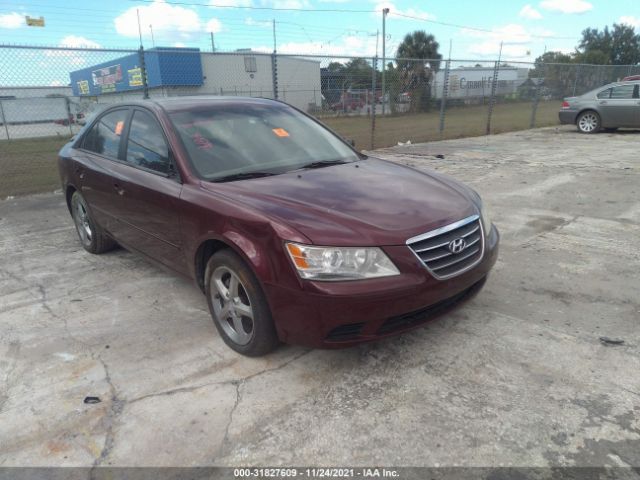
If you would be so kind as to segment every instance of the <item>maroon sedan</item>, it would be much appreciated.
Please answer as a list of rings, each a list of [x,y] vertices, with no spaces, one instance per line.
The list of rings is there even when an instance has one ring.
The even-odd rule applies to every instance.
[[[317,347],[343,346],[386,336],[414,328],[478,291],[496,260],[499,236],[475,190],[434,172],[425,172],[363,155],[316,120],[283,103],[258,98],[181,98],[114,105],[97,115],[59,154],[59,167],[67,202],[83,247],[91,253],[103,253],[118,244],[193,279],[206,295],[214,323],[227,345],[245,355],[264,355],[281,341]]]

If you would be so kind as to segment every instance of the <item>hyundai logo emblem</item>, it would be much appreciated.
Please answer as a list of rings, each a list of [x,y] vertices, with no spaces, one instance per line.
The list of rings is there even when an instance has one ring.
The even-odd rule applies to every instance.
[[[448,244],[448,248],[453,254],[457,254],[463,251],[466,247],[466,242],[464,238],[458,238],[453,240]]]

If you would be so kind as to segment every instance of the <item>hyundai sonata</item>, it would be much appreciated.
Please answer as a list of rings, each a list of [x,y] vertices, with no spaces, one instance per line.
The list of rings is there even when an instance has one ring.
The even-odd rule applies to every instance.
[[[316,120],[284,103],[265,99],[181,97],[113,105],[94,117],[59,154],[59,167],[66,200],[83,248],[92,253],[103,253],[118,244],[193,279],[206,296],[212,318],[224,342],[244,355],[263,355],[283,342],[319,347],[338,347],[375,339],[412,329],[478,291],[497,259],[499,237],[478,194],[469,187],[435,172],[421,171],[364,155]]]

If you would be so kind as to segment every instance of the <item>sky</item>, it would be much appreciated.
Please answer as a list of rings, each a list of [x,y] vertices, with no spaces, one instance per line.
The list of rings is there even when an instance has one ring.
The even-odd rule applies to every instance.
[[[423,30],[434,35],[440,44],[440,53],[447,57],[451,41],[453,59],[495,60],[503,41],[503,60],[530,62],[546,50],[573,51],[579,41],[582,30],[588,27],[602,28],[615,22],[631,24],[640,32],[640,0],[395,0],[391,1],[367,0],[114,0],[107,1],[69,0],[0,0],[0,44],[57,45],[100,47],[137,47],[139,43],[137,13],[140,13],[143,46],[186,46],[211,51],[211,32],[217,50],[228,51],[243,48],[267,51],[273,50],[273,19],[276,23],[276,44],[279,52],[336,55],[367,55],[382,54],[382,8],[390,8],[386,24],[386,56],[392,56],[405,34],[415,30]],[[25,15],[45,18],[45,28],[26,26]]]

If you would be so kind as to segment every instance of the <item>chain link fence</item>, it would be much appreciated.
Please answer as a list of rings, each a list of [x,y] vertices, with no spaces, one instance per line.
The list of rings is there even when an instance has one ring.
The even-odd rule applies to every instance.
[[[245,50],[230,52],[206,52],[191,48],[117,49],[94,49],[0,45],[0,198],[57,189],[59,181],[55,159],[57,152],[94,114],[112,103],[136,99],[196,95],[208,95],[264,97],[284,101],[316,117],[361,149],[371,149],[401,144],[491,134],[557,124],[559,101],[564,97],[578,95],[627,76],[640,74],[640,66],[605,66],[566,64],[501,63],[483,60],[437,60],[305,55],[286,55]]]

